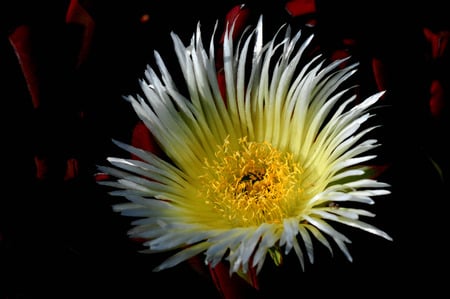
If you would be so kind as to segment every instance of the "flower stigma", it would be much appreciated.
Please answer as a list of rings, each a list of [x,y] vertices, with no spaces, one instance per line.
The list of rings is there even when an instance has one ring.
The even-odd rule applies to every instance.
[[[297,215],[302,206],[304,190],[301,183],[302,167],[294,159],[292,153],[284,152],[275,148],[268,142],[259,142],[249,141],[245,137],[239,139],[238,149],[233,149],[228,138],[215,154],[215,159],[211,161],[205,160],[205,174],[200,177],[200,194],[206,198],[205,203],[212,206],[213,210],[227,220],[233,226],[257,226],[263,223],[281,224],[283,219]]]

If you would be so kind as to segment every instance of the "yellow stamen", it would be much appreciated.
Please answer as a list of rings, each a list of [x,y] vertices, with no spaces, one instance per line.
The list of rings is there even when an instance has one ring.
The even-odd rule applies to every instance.
[[[212,206],[213,210],[217,212],[234,226],[247,226],[258,225],[262,223],[281,223],[284,218],[295,215],[302,206],[302,196],[303,192],[301,181],[302,168],[294,159],[292,154],[280,151],[267,142],[250,142],[245,138],[241,138],[236,149],[233,149],[228,138],[215,154],[215,160],[205,160],[205,174],[200,177],[201,186],[200,191],[207,204]]]

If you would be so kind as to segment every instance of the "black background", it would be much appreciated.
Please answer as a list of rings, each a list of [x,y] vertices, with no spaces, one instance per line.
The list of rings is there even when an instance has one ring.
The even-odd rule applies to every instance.
[[[110,139],[129,140],[136,118],[122,95],[134,92],[146,64],[152,62],[154,48],[175,65],[169,31],[177,32],[187,43],[199,19],[205,32],[211,29],[216,20],[222,21],[227,11],[240,2],[158,1],[90,1],[88,7],[97,25],[88,59],[76,73],[66,70],[61,62],[74,46],[70,44],[77,28],[65,26],[63,21],[67,3],[63,1],[49,1],[44,4],[31,1],[5,1],[1,13],[0,67],[1,79],[2,192],[0,218],[0,274],[0,294],[6,299],[25,298],[166,298],[173,297],[220,298],[209,278],[194,271],[187,263],[155,274],[152,270],[166,255],[139,255],[140,245],[127,238],[130,219],[114,214],[110,205],[117,200],[109,197],[93,180],[96,164],[104,164],[106,157],[117,153]],[[275,268],[268,262],[261,274],[262,298],[278,298],[287,293],[302,299],[305,293],[322,297],[330,295],[363,298],[373,295],[422,294],[428,298],[447,295],[448,271],[448,204],[447,181],[442,182],[426,156],[431,152],[447,172],[448,132],[443,124],[436,125],[427,113],[426,101],[431,70],[443,79],[448,91],[448,58],[439,65],[429,65],[424,53],[426,49],[420,33],[424,26],[438,30],[449,30],[445,9],[439,1],[393,7],[390,1],[317,1],[319,37],[325,50],[333,48],[341,38],[352,37],[360,43],[355,57],[361,60],[362,93],[370,94],[375,90],[370,71],[370,58],[375,57],[383,59],[388,67],[387,80],[390,89],[385,100],[389,105],[379,116],[384,124],[379,136],[384,145],[379,158],[392,166],[379,178],[392,184],[392,194],[379,199],[373,209],[377,215],[372,223],[389,233],[394,238],[392,242],[361,232],[343,229],[353,242],[349,247],[355,261],[350,264],[336,248],[334,258],[320,244],[316,249],[316,261],[302,272],[296,258],[290,254],[283,268]],[[33,108],[16,58],[8,40],[8,35],[16,26],[30,21],[37,28],[41,39],[35,40],[47,54],[47,96],[52,104],[43,125]],[[54,151],[55,160],[74,154],[81,162],[81,175],[72,181],[62,181],[56,177],[44,182],[34,180],[33,154],[40,151]],[[249,1],[254,18],[262,12],[273,29],[287,20],[297,27],[305,21],[301,18],[290,18],[283,9],[283,1],[264,3]],[[83,125],[70,123],[73,110],[85,112]],[[139,17],[149,13],[149,22],[141,23]]]

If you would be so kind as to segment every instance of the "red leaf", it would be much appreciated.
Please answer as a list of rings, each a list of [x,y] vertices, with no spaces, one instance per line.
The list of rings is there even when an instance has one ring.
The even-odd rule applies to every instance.
[[[292,0],[288,2],[287,2],[285,6],[285,7],[289,14],[293,16],[294,17],[304,15],[311,14],[316,12],[316,5],[315,0]]]

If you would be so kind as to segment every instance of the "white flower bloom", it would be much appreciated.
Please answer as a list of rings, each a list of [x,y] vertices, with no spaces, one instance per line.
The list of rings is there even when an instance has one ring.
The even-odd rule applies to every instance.
[[[164,160],[154,154],[117,141],[117,145],[141,159],[109,158],[110,166],[99,166],[100,171],[110,175],[113,179],[99,183],[115,188],[110,194],[124,197],[129,201],[114,206],[116,212],[136,217],[129,235],[147,240],[143,245],[149,249],[143,252],[178,251],[154,270],[172,267],[198,254],[204,254],[205,262],[213,267],[222,260],[229,260],[231,273],[255,267],[259,272],[269,252],[272,257],[288,254],[293,248],[304,268],[304,254],[313,262],[313,244],[318,241],[332,251],[332,240],[351,262],[351,255],[346,245],[351,240],[333,227],[333,223],[341,223],[391,240],[389,235],[359,218],[375,216],[370,211],[355,207],[352,203],[374,204],[373,197],[388,194],[388,184],[367,177],[364,163],[376,156],[367,152],[378,146],[377,140],[365,137],[374,127],[364,126],[371,115],[369,111],[383,93],[378,93],[358,103],[352,88],[343,87],[356,70],[356,64],[341,68],[340,61],[328,63],[320,55],[310,59],[304,54],[313,37],[303,38],[301,30],[292,37],[289,27],[282,27],[270,42],[262,43],[262,17],[256,27],[243,36],[237,45],[233,44],[230,32],[226,32],[223,52],[226,98],[221,95],[217,74],[214,41],[213,37],[208,50],[203,47],[199,25],[188,46],[184,46],[177,34],[172,34],[175,49],[187,89],[185,94],[177,86],[159,54],[155,53],[159,74],[149,66],[141,83],[142,94],[127,97],[139,117],[151,132],[168,158]]]

